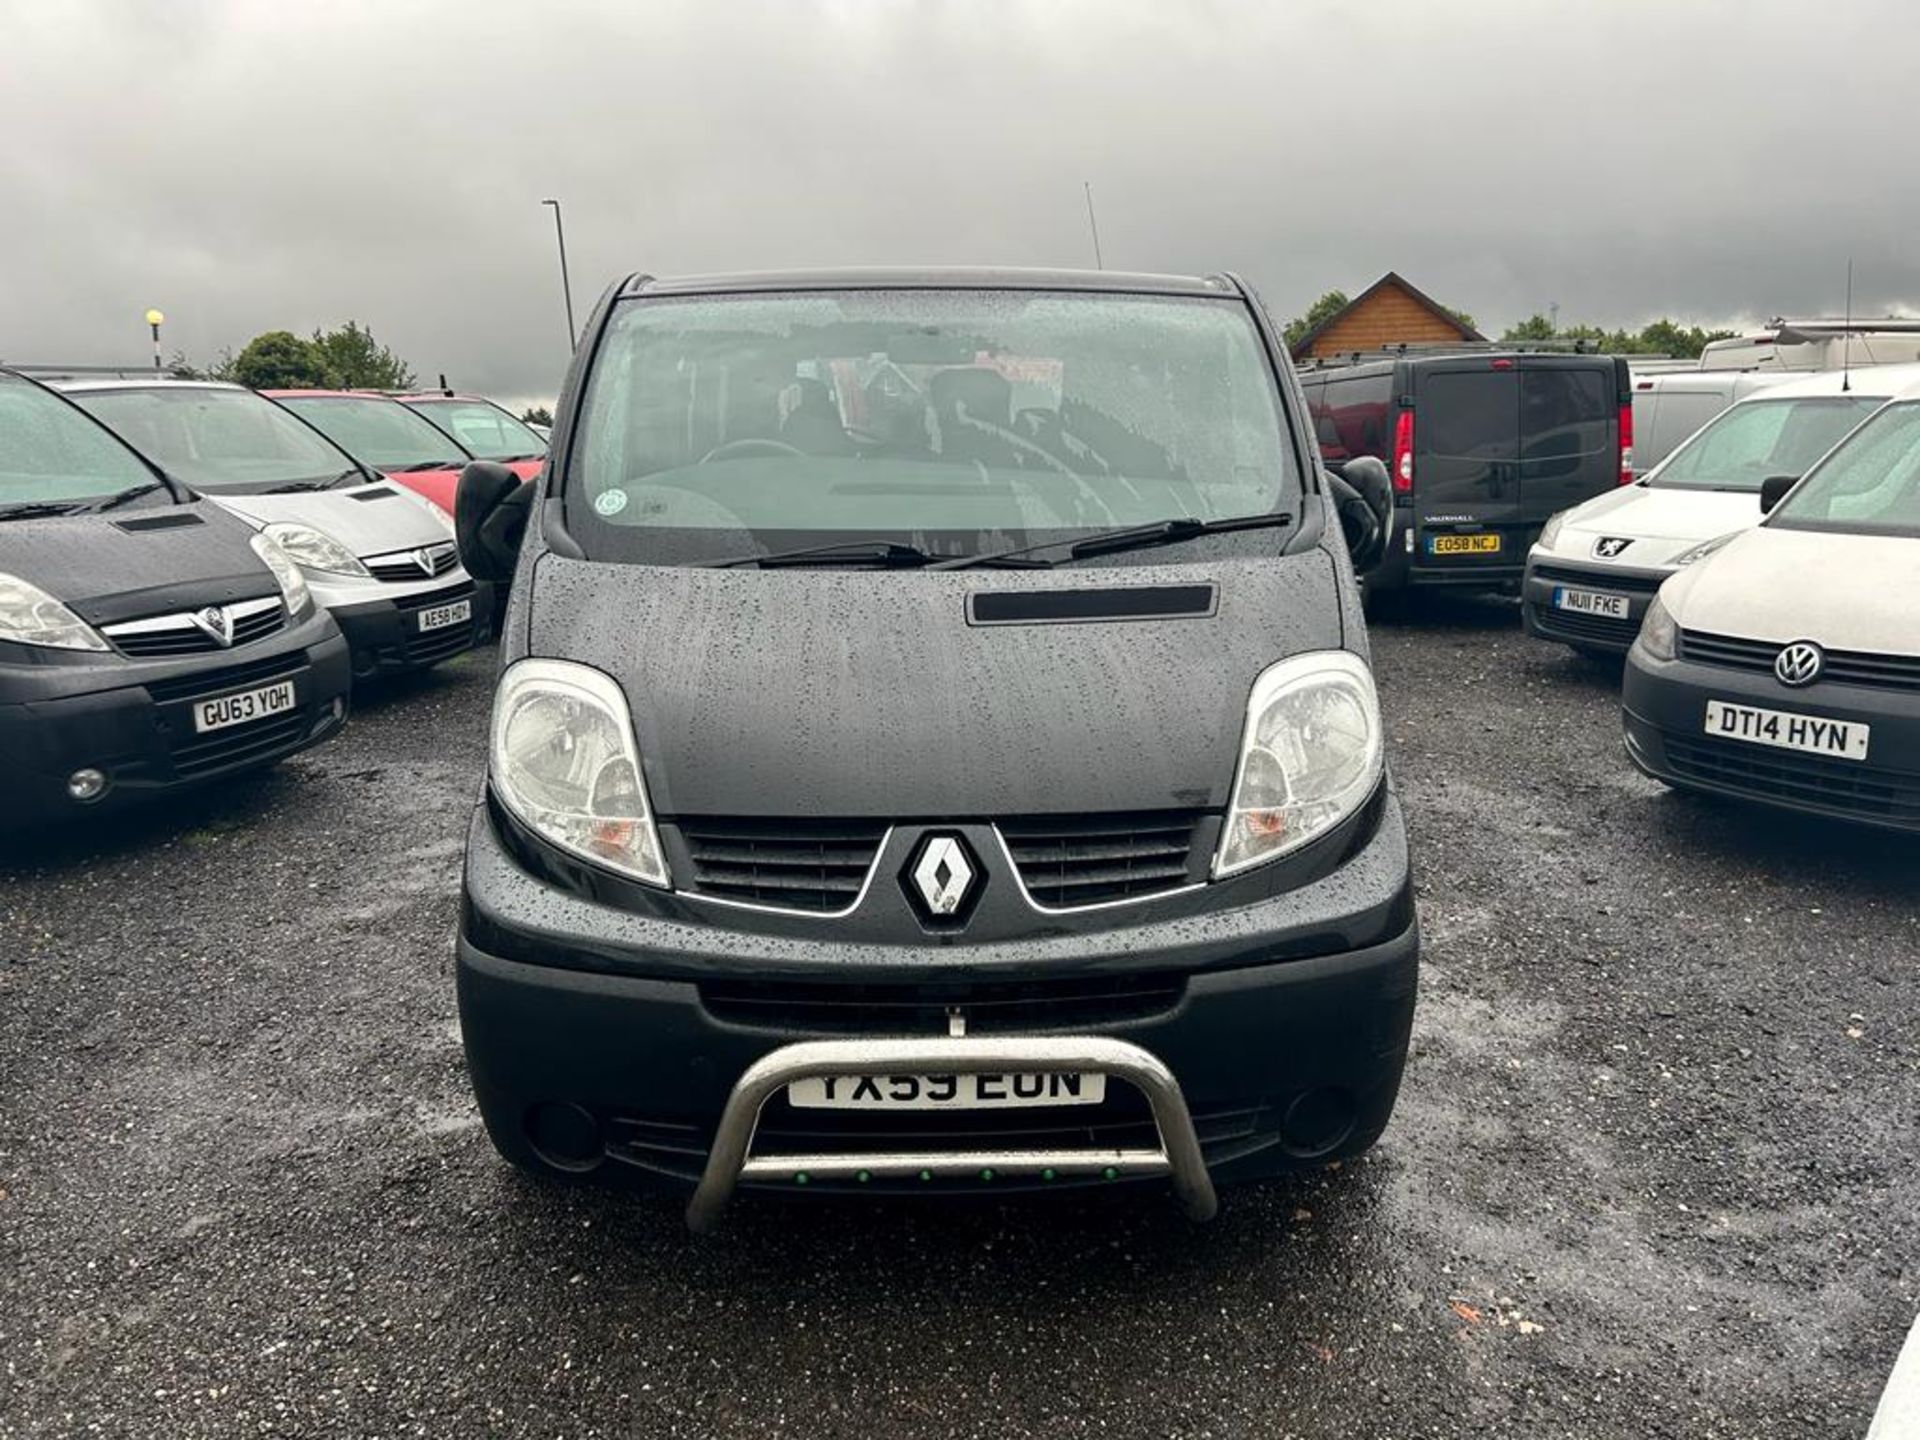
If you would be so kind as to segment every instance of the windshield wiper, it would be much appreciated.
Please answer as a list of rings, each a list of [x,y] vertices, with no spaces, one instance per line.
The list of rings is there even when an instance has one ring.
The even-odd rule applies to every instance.
[[[698,563],[707,568],[725,568],[755,565],[767,568],[806,564],[812,561],[872,562],[891,567],[924,567],[934,560],[934,556],[916,546],[888,541],[842,541],[798,549],[734,557]]]
[[[331,489],[350,479],[356,479],[362,476],[357,467],[342,472],[330,478],[320,479],[290,481],[270,488],[262,493],[271,494],[280,494],[319,491]]]
[[[463,467],[464,461],[425,460],[392,468],[389,473],[417,473],[430,470],[457,470]]]
[[[149,482],[124,489],[104,499],[83,507],[95,511],[102,511],[111,509],[163,488],[160,484]]]
[[[948,569],[961,564],[1001,564],[1002,557],[968,555],[944,559],[915,545],[896,542],[855,540],[836,542],[794,550],[733,557],[697,563],[707,568],[725,568],[758,565],[764,568],[776,568],[814,563],[872,563],[887,568]],[[1051,561],[1006,557],[1003,568],[1050,568]]]
[[[26,502],[0,507],[0,521],[70,515],[82,512],[88,508],[83,502],[43,502]]]
[[[1138,526],[1106,531],[1098,531],[1074,541],[1058,540],[941,561],[929,569],[961,569],[1005,562],[1043,549],[1065,547],[1071,559],[1189,541],[1200,536],[1243,530],[1290,527],[1294,517],[1288,512],[1269,512],[1202,521],[1191,517],[1174,517]]]

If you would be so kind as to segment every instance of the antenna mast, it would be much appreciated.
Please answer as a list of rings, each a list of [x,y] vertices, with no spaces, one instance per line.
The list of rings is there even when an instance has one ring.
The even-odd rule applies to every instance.
[[[1843,374],[1842,393],[1850,393],[1851,300],[1853,272],[1853,263],[1850,257],[1847,263],[1846,297],[1845,304],[1845,328],[1843,332]]]
[[[1091,234],[1097,269],[1104,269],[1091,190],[1090,181],[1083,181],[1083,189],[1085,196]]]

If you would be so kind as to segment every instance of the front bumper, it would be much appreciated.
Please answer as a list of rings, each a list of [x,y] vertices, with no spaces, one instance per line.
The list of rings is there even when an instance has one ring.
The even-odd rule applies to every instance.
[[[0,706],[0,826],[20,830],[37,823],[94,816],[270,764],[326,739],[345,723],[350,676],[347,645],[324,610],[270,640],[241,649],[161,662],[136,662],[117,657],[94,664],[49,666],[0,672],[0,684],[11,701]],[[197,701],[265,686],[290,679],[296,688],[294,708],[263,719],[200,734],[192,718]],[[99,769],[107,776],[107,789],[95,800],[78,802],[67,794],[67,778],[81,768]]]
[[[1781,685],[1772,675],[1685,660],[1657,661],[1636,644],[1629,653],[1623,683],[1624,741],[1630,759],[1643,773],[1678,787],[1726,795],[1787,809],[1920,834],[1920,693],[1822,682],[1800,690]],[[1708,735],[1705,705],[1712,699],[1797,715],[1854,722],[1871,727],[1867,760],[1857,761]]]
[[[335,618],[351,650],[353,675],[357,679],[424,669],[487,642],[493,632],[494,602],[491,585],[466,578],[443,578],[430,584],[391,588],[374,581],[342,586],[315,586],[316,597]],[[470,604],[468,620],[429,630],[421,630],[421,615],[464,600]]]
[[[763,1166],[725,1157],[740,1124],[721,1126],[737,1088],[794,1058],[788,1047],[848,1041],[884,1047],[873,1064],[940,1074],[968,1068],[965,1046],[981,1040],[1017,1047],[990,1063],[1047,1069],[1017,1046],[1126,1043],[1170,1075],[1206,1170],[1218,1181],[1251,1178],[1365,1149],[1386,1125],[1399,1087],[1415,1000],[1418,944],[1401,813],[1389,796],[1372,837],[1337,870],[1298,889],[1234,908],[1153,920],[1150,905],[1119,907],[1105,930],[1060,929],[969,946],[923,937],[897,944],[812,941],[735,929],[691,906],[676,916],[635,914],[582,900],[528,876],[508,855],[484,806],[471,830],[457,964],[460,1015],[471,1079],[494,1144],[516,1163],[549,1171],[644,1174],[692,1185],[716,1162],[747,1187],[789,1186],[805,1171],[813,1189],[919,1193],[978,1188],[1058,1188],[1181,1172],[1179,1124],[1123,1066],[1100,1107],[930,1112],[799,1110],[786,1103],[783,1078],[752,1100],[746,1131],[758,1149],[806,1161]],[[956,1162],[899,1166],[900,1156]],[[967,1039],[949,1035],[955,1011]]]
[[[1563,643],[1587,650],[1625,655],[1637,636],[1645,614],[1671,570],[1651,570],[1589,564],[1544,552],[1536,546],[1529,555],[1522,587],[1522,614],[1525,631],[1536,638]],[[1555,605],[1556,592],[1568,588],[1621,596],[1628,601],[1628,618],[1620,619],[1564,610]]]

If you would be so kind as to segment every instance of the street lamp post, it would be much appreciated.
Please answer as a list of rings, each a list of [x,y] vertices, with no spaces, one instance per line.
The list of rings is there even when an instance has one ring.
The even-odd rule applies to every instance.
[[[149,309],[145,315],[145,319],[150,328],[153,348],[153,363],[155,371],[159,372],[162,368],[160,329],[165,317],[159,309]]]
[[[557,199],[548,198],[540,202],[545,206],[552,207],[555,222],[570,352],[577,343],[571,295],[567,255],[562,217],[561,202]]]

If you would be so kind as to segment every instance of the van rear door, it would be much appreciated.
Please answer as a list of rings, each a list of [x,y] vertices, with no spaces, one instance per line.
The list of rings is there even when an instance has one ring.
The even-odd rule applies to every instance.
[[[1621,484],[1620,411],[1632,401],[1624,360],[1601,356],[1535,356],[1519,356],[1515,362],[1519,375],[1519,519],[1535,531],[1553,514]]]
[[[1517,542],[1524,523],[1519,470],[1520,452],[1521,376],[1510,357],[1465,357],[1411,366],[1414,382],[1414,566],[1425,569],[1473,569],[1523,563],[1525,547]]]

